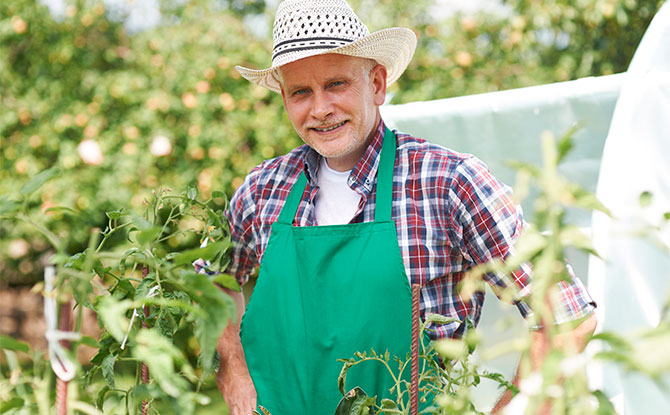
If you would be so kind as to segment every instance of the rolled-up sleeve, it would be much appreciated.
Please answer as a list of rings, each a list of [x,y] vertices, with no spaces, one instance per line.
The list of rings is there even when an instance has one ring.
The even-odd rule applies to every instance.
[[[525,226],[522,209],[513,199],[511,189],[494,177],[483,163],[474,157],[464,158],[458,168],[453,189],[455,194],[451,201],[451,206],[462,228],[464,256],[468,258],[473,266],[484,264],[496,259],[506,260],[514,253],[514,246]],[[595,307],[595,303],[579,278],[574,275],[570,266],[566,264],[571,280],[559,282],[551,302],[555,323],[561,323],[581,318],[591,313]],[[532,315],[532,310],[526,300],[531,293],[532,279],[532,267],[526,263],[511,273],[489,272],[482,276],[499,298],[511,300],[519,309],[522,315],[526,318]]]

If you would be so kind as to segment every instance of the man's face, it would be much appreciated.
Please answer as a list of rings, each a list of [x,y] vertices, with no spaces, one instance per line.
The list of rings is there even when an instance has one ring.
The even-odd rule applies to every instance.
[[[289,119],[304,142],[326,158],[330,167],[336,170],[343,171],[352,169],[363,154],[368,145],[379,120],[378,106],[384,103],[386,88],[386,71],[384,67],[366,59],[336,54],[325,54],[302,59],[282,66],[282,95]]]

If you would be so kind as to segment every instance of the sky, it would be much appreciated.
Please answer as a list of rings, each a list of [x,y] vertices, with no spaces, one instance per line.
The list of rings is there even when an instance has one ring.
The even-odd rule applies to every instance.
[[[134,33],[151,28],[160,23],[161,17],[159,5],[159,0],[102,0],[109,13],[110,19],[118,21],[123,20],[126,28],[129,32]],[[433,15],[439,18],[458,12],[466,13],[473,13],[483,9],[491,12],[508,13],[500,0],[435,0]],[[49,8],[55,19],[64,18],[67,5],[66,0],[39,0]],[[267,33],[265,16],[250,16],[244,20],[252,31],[262,36]],[[265,0],[268,7],[274,9],[280,0]]]
[[[132,33],[151,28],[159,24],[161,17],[159,6],[159,0],[103,0],[104,5],[108,11],[110,20],[118,21],[123,20],[126,28]],[[39,0],[48,7],[52,15],[57,19],[61,19],[65,17],[67,2],[64,0]]]

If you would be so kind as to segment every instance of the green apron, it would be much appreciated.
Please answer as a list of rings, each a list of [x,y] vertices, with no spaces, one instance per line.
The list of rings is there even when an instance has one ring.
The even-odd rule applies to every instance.
[[[343,364],[336,359],[353,357],[355,351],[385,353],[405,359],[410,350],[411,336],[411,292],[398,244],[395,224],[391,219],[392,184],[396,142],[395,135],[387,128],[383,143],[377,181],[375,222],[327,226],[293,227],[292,223],[307,183],[303,172],[294,186],[277,221],[272,226],[271,234],[260,269],[257,284],[242,320],[241,337],[248,367],[257,392],[257,402],[275,415],[332,415],[342,396],[336,383]],[[385,367],[378,362],[364,362],[349,370],[346,385],[347,390],[359,385],[369,396],[391,397],[388,389],[394,384]]]

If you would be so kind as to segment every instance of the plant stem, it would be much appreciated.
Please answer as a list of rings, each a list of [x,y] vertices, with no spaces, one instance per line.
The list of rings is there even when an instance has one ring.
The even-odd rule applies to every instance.
[[[159,239],[161,235],[165,232],[167,228],[169,223],[170,223],[174,216],[174,213],[177,208],[174,205],[171,209],[167,219],[164,222],[160,232],[158,234]],[[168,236],[166,238],[170,236],[168,234]]]
[[[114,233],[132,223],[128,222],[118,226],[112,227],[112,222],[115,222],[116,220],[112,221],[111,219],[108,226],[109,231],[103,233],[103,238],[100,242],[95,252],[98,253],[102,248],[109,237]]]
[[[137,361],[136,368],[135,386],[139,386],[141,383],[142,363],[139,361]],[[137,415],[138,410],[138,406],[135,401],[133,407],[133,415]],[[126,401],[126,406],[128,406],[128,395]],[[128,413],[128,409],[127,407],[127,411]]]
[[[24,213],[22,212],[16,216],[17,219],[29,224],[36,228],[39,231],[48,239],[51,245],[55,248],[57,252],[61,252],[65,249],[61,246],[61,241],[59,237],[42,225],[36,222]]]

